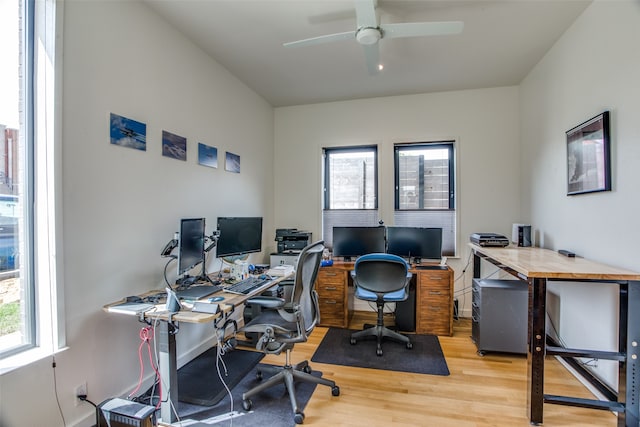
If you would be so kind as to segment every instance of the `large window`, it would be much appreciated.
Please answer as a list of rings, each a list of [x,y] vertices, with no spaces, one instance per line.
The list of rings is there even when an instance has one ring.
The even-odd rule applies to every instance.
[[[55,4],[54,0],[0,0],[0,43],[2,55],[0,72],[0,372],[24,364],[39,356],[34,351],[49,353],[61,338],[57,333],[59,327],[55,301],[55,265],[51,255],[55,244],[53,206],[54,185],[52,148],[53,132],[53,81],[54,57],[53,53]],[[27,351],[34,357],[26,357]]]
[[[332,231],[334,226],[365,226],[378,225],[377,166],[377,146],[364,146],[362,147],[334,148],[325,148],[324,153],[324,182],[323,239],[328,247],[332,247]]]
[[[456,241],[455,230],[455,194],[454,145],[452,141],[429,143],[395,144],[394,149],[395,181],[395,203],[394,224],[398,226],[439,227],[443,229],[443,255],[450,256],[455,254],[455,245]]]

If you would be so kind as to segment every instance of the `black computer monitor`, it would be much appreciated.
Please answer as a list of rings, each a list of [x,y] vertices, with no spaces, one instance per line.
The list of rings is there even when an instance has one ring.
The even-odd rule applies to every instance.
[[[242,255],[255,252],[260,252],[262,249],[261,245],[262,241],[262,217],[218,217],[217,228],[219,235],[217,246],[217,258],[226,257],[236,255]]]
[[[181,219],[179,239],[178,270],[178,276],[183,275],[196,266],[205,261],[204,243],[205,237],[205,218],[196,218],[194,219]]]
[[[374,227],[357,227],[351,226],[349,227],[333,227],[333,256],[340,257],[344,257],[346,261],[351,258],[371,253],[385,253],[385,228],[380,226]]]
[[[440,260],[442,255],[442,228],[402,227],[387,227],[387,253],[396,255],[407,258],[411,261],[412,257],[418,263],[424,259]]]

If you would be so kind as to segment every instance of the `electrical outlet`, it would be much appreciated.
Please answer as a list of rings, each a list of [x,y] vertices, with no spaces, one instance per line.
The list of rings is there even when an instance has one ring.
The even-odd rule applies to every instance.
[[[87,396],[87,383],[85,382],[83,383],[78,385],[75,389],[75,395],[76,397],[75,402],[75,406],[79,406],[82,402],[83,401],[78,398],[78,396]]]

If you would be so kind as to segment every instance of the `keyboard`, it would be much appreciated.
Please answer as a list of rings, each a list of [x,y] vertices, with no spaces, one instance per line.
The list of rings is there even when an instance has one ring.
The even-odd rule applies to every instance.
[[[250,293],[256,289],[266,284],[272,280],[270,279],[260,279],[259,277],[251,276],[241,281],[237,282],[230,286],[224,289],[227,292],[246,295]]]

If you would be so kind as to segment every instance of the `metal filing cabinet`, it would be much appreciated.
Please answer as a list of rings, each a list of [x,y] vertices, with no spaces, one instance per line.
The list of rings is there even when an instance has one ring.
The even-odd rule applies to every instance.
[[[527,350],[528,287],[527,282],[516,280],[473,279],[472,338],[478,348],[478,354],[482,355],[486,352],[501,352],[526,354]]]

